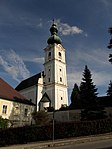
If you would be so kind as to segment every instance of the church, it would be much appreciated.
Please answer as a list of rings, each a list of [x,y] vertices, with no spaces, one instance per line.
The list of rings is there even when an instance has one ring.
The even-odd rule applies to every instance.
[[[44,64],[44,71],[41,72],[27,79],[22,81],[15,89],[18,91],[28,99],[35,104],[36,104],[36,109],[37,111],[41,110],[45,110],[50,107],[53,107],[55,111],[56,110],[57,110],[64,106],[64,107],[68,106],[68,99],[67,82],[66,63],[65,50],[63,46],[62,47],[62,42],[59,36],[58,35],[58,29],[56,23],[53,22],[53,23],[50,29],[51,35],[48,39],[46,48],[44,50],[45,56]]]

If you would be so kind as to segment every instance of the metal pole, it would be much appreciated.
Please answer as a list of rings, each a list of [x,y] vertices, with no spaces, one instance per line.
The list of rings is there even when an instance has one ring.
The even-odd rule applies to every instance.
[[[53,112],[53,147],[54,145],[54,110]]]

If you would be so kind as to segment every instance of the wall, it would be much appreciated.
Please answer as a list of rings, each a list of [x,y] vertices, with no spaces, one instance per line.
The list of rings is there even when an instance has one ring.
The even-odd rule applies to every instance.
[[[36,89],[37,91],[36,85],[29,87],[20,91],[19,92],[24,96],[30,100],[35,104],[36,104]]]
[[[45,84],[44,85],[45,91],[48,95],[51,101],[51,106],[52,106],[56,109],[60,109],[63,104],[64,106],[64,104],[68,106],[68,100],[67,83],[66,68],[65,53],[65,49],[61,46],[63,45],[57,44],[47,46],[44,50],[45,50],[45,64],[44,62],[45,76],[44,80]]]
[[[6,119],[4,118],[9,119],[10,116],[12,111],[13,106],[13,102],[6,100],[4,100],[0,98],[0,117],[1,115],[4,119]],[[3,112],[3,105],[7,106],[7,110],[6,111],[8,112],[4,113]]]
[[[41,77],[40,79],[39,77],[38,84],[27,88],[20,91],[19,92],[24,96],[30,100],[35,104],[37,105],[36,109],[37,107],[37,111],[39,111],[39,103],[42,97],[43,87],[43,77]]]
[[[17,126],[30,125],[32,121],[32,116],[31,114],[33,113],[35,106],[27,105],[22,103],[14,102],[8,100],[0,99],[0,108],[1,106],[0,111],[0,116],[2,116],[5,120],[5,118],[10,120],[13,127],[14,125],[14,127]],[[3,107],[4,105],[8,107],[7,108],[6,113],[3,113]]]
[[[81,110],[72,110],[68,111],[55,111],[54,113],[54,119],[57,121],[63,122],[72,121],[80,121],[81,117]],[[49,112],[50,117],[52,117],[53,119],[53,112]]]

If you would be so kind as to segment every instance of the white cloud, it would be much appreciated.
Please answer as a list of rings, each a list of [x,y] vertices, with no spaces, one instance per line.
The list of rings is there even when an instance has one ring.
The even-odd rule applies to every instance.
[[[36,57],[32,55],[31,57],[31,54],[29,58],[29,56],[23,58],[24,60],[24,61],[37,63],[42,64],[44,63],[44,57]]]
[[[107,49],[92,49],[90,50],[87,48],[88,49],[84,48],[80,48],[82,49],[78,49],[74,51],[71,51],[70,56],[71,54],[70,59],[71,63],[72,63],[78,66],[78,65],[81,66],[79,65],[83,66],[81,65],[85,66],[84,65],[92,66],[92,68],[99,68],[101,71],[101,69],[103,70],[111,66],[109,62],[108,61],[109,52],[111,52],[106,50]],[[74,59],[75,56],[75,61]]]
[[[36,19],[35,21],[35,18],[31,18],[24,16],[19,17],[19,20],[18,20],[21,26],[21,24],[22,24],[26,26],[28,26],[32,28],[39,28],[43,27],[43,22],[41,18],[40,19]]]
[[[106,72],[102,71],[104,72],[98,72],[94,71],[92,72],[93,76],[92,74],[93,82],[96,82],[94,83],[98,86],[105,86],[106,85],[107,87],[111,79],[111,75],[112,77],[111,73]]]
[[[105,72],[97,72],[94,70],[95,71],[91,71],[91,68],[90,70],[92,74],[92,79],[95,86],[96,84],[97,89],[99,86],[108,86],[109,83],[111,79],[111,73]],[[76,82],[79,86],[82,80],[83,74],[83,70],[79,72],[78,71],[70,73],[70,72],[67,74],[68,78],[68,84],[69,90],[70,88],[71,90]]]
[[[68,74],[67,72],[68,80],[68,85],[70,89],[72,89],[75,82],[76,83],[79,85],[82,80],[83,74],[84,68],[86,64],[91,72],[93,81],[97,88],[101,86],[105,88],[107,87],[110,81],[111,79],[112,81],[112,73],[111,75],[112,70],[112,66],[108,61],[108,55],[110,51],[109,52],[104,49],[99,49],[88,51],[90,50],[85,50],[85,53],[80,51],[84,50],[85,49],[79,50],[78,50],[73,53],[71,53],[70,62],[67,67],[68,69]],[[74,54],[76,58],[74,60]]]
[[[68,35],[79,34],[83,33],[83,30],[76,26],[70,26],[70,25],[66,23],[62,23],[59,18],[58,20],[57,18],[56,23],[58,24],[58,28],[60,32],[64,35]]]
[[[73,72],[69,73],[71,72],[67,73],[68,82],[68,86],[71,90],[76,82],[79,86],[81,81],[82,77],[81,79],[82,75],[82,72],[78,72],[77,70],[77,72]]]
[[[19,81],[27,78],[30,77],[30,73],[26,67],[26,66],[21,57],[17,54],[16,54],[14,50],[6,50],[8,51],[4,50],[0,50],[0,55],[1,53],[0,58],[0,64],[6,72],[8,72],[12,77],[12,78],[18,82],[21,82]]]
[[[103,3],[107,8],[111,6],[112,4],[111,0],[100,0],[102,4]]]

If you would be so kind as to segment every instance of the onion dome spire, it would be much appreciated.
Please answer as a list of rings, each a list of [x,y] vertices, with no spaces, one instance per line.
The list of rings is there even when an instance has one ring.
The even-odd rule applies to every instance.
[[[51,35],[48,39],[47,42],[49,44],[55,44],[53,43],[61,44],[61,40],[57,34],[58,32],[57,26],[54,22],[54,21],[53,19],[53,23],[50,29]]]

